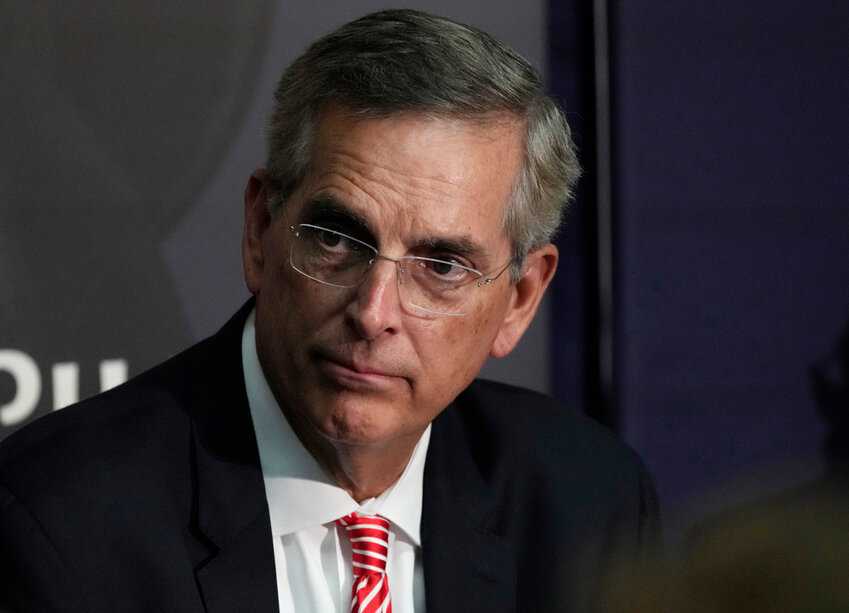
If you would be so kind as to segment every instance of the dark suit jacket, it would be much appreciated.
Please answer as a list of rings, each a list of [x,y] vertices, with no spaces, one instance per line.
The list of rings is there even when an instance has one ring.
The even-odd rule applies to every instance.
[[[9,437],[0,447],[0,611],[203,611],[227,613],[277,611],[276,587],[269,516],[241,369],[240,340],[245,308],[216,335],[121,386],[78,405],[50,415]],[[638,458],[595,423],[535,393],[495,383],[475,382],[434,421],[424,476],[422,540],[427,606],[430,612],[583,610],[598,592],[608,560],[615,553],[633,562],[657,535],[657,507],[651,484]]]

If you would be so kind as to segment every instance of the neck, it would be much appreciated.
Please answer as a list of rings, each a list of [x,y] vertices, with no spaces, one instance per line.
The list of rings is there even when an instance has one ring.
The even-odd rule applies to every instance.
[[[311,450],[314,456],[339,486],[344,489],[358,502],[379,496],[395,482],[405,470],[414,450],[417,439],[410,445],[383,446],[379,449],[358,446],[331,444],[324,454]]]

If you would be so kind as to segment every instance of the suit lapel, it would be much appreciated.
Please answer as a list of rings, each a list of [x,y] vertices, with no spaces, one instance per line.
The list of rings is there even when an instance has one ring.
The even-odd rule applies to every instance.
[[[207,449],[197,449],[198,486],[198,529],[214,547],[215,552],[197,572],[197,579],[207,610],[211,613],[245,612],[278,611],[275,569],[270,523],[261,472],[258,465],[242,464],[231,464],[213,456]]]
[[[486,610],[507,611],[515,609],[516,595],[515,553],[512,544],[494,531],[496,504],[473,459],[463,425],[456,411],[450,406],[434,421],[425,470],[422,518],[422,544],[427,609],[440,612]]]
[[[241,363],[241,332],[252,303],[248,303],[201,351],[200,372],[187,380],[204,382],[196,390],[186,392],[195,396],[193,400],[184,402],[184,406],[199,407],[192,411],[192,439],[196,485],[197,536],[212,552],[197,567],[196,579],[208,612],[215,613],[278,611],[275,566],[269,516],[256,442],[245,392]]]

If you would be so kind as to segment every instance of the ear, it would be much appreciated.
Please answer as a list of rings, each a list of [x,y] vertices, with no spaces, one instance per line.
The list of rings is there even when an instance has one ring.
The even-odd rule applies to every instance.
[[[271,193],[268,175],[266,169],[257,169],[251,175],[246,186],[244,196],[244,221],[242,241],[242,247],[243,269],[247,287],[253,294],[257,294],[260,288],[265,260],[264,236],[271,224],[271,216],[268,210],[268,203]]]
[[[551,243],[528,254],[525,261],[524,272],[520,280],[511,287],[511,301],[501,327],[493,343],[490,353],[492,357],[499,358],[504,357],[512,351],[532,321],[541,300],[555,272],[559,256],[557,248]]]

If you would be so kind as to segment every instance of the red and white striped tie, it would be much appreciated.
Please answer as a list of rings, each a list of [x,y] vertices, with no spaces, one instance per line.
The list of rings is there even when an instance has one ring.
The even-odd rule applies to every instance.
[[[346,528],[351,542],[353,554],[353,582],[351,611],[358,613],[391,613],[391,606],[386,567],[388,552],[389,521],[379,515],[363,516],[353,513],[336,521],[338,525]]]

